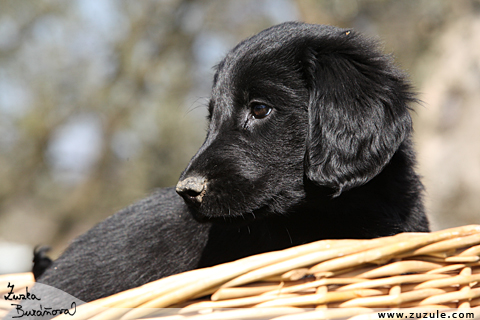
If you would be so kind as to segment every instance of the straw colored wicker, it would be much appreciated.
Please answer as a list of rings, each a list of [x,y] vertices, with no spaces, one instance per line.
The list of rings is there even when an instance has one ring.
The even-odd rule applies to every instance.
[[[393,236],[369,240],[324,240],[280,251],[265,253],[209,268],[195,270],[172,276],[105,298],[78,307],[75,316],[61,316],[56,319],[136,319],[144,317],[151,319],[323,319],[349,318],[372,312],[378,308],[458,308],[480,312],[480,226],[472,225],[430,233],[406,233]],[[173,308],[175,314],[163,317],[158,313],[166,310],[157,308]],[[25,282],[31,281],[28,275],[23,275]],[[0,280],[0,284],[7,279],[4,275]]]

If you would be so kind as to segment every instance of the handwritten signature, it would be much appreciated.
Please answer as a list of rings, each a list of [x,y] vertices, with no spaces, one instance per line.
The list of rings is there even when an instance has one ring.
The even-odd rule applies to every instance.
[[[16,316],[12,316],[12,318],[21,318],[25,316],[36,316],[40,317],[47,316],[54,316],[62,314],[69,315],[73,316],[76,312],[76,303],[72,302],[70,309],[63,308],[57,309],[50,307],[44,307],[40,304],[38,309],[34,309],[24,310],[21,304],[12,303],[11,305],[15,307],[17,314]],[[18,294],[14,293],[14,285],[9,282],[7,287],[11,290],[4,296],[4,300],[9,301],[20,301],[33,300],[40,301],[41,299],[34,294],[29,292],[27,286],[24,293]]]
[[[24,311],[22,305],[16,304],[12,304],[17,312],[17,316],[12,316],[12,318],[20,318],[26,316],[36,316],[41,317],[49,315],[54,316],[62,314],[69,315],[73,316],[76,312],[76,303],[72,302],[70,309],[55,309],[47,307],[43,308],[41,304],[38,310],[35,309],[25,310]]]
[[[14,288],[14,285],[9,282],[7,286],[7,288],[10,288],[10,292],[6,293],[8,294],[4,296],[5,301],[6,300],[11,300],[9,301],[18,300],[41,300],[41,299],[35,296],[36,295],[29,292],[28,291],[28,287],[26,287],[25,291],[27,292],[24,294],[18,294],[18,295],[13,292]]]

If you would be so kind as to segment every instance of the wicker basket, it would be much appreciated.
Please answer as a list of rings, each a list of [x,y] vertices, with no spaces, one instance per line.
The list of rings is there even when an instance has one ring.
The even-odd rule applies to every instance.
[[[195,270],[172,276],[105,298],[77,307],[75,316],[65,315],[57,319],[210,319],[331,319],[357,317],[383,309],[408,308],[464,309],[474,311],[476,316],[480,315],[480,226],[472,225],[430,233],[406,233],[393,236],[369,240],[324,240],[280,251],[266,253],[208,268]],[[32,280],[30,274],[0,276],[0,290],[7,286],[2,284],[14,276],[26,284]]]

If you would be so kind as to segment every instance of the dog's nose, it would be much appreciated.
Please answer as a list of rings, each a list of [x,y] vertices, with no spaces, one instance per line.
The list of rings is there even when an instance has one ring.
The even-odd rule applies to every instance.
[[[181,196],[187,201],[193,204],[198,205],[202,202],[203,196],[205,195],[207,186],[207,180],[202,177],[193,176],[195,177],[189,177],[182,180],[177,183],[176,188],[176,192]]]

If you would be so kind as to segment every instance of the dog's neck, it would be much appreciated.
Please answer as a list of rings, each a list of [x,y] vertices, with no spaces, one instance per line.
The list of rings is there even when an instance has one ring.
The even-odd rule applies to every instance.
[[[368,238],[391,235],[401,232],[418,230],[418,224],[424,225],[426,231],[429,222],[413,220],[423,208],[422,199],[423,187],[418,176],[413,169],[415,162],[414,156],[410,141],[405,141],[386,166],[380,173],[364,185],[343,192],[337,197],[333,197],[334,190],[319,186],[310,181],[305,181],[306,201],[295,210],[298,214],[299,219],[312,219],[311,223],[326,227],[321,231],[329,238],[344,238],[343,234],[338,233],[338,230],[342,230],[343,221],[349,220],[350,230],[343,229],[345,235],[354,236],[361,238]],[[336,234],[331,234],[328,230],[337,230]],[[331,226],[337,224],[339,228]]]

